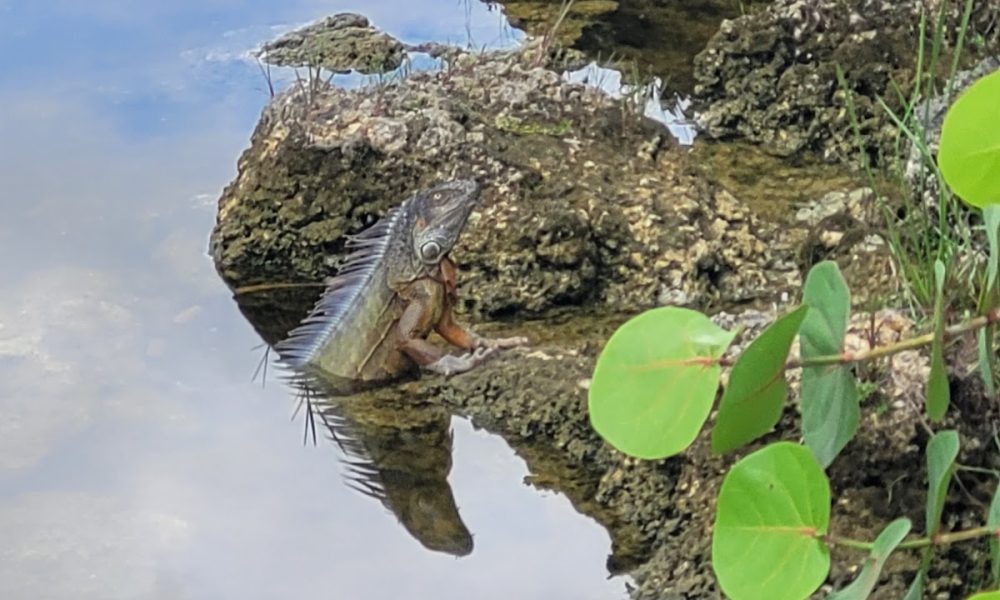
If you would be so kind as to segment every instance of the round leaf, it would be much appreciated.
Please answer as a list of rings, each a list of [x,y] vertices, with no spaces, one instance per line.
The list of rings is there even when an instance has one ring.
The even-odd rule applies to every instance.
[[[802,600],[816,590],[827,577],[830,566],[829,549],[820,538],[828,530],[830,513],[830,487],[823,470],[810,450],[803,446],[788,442],[779,442],[752,453],[735,464],[725,478],[720,491],[712,543],[712,564],[720,585],[726,595],[734,600]]]
[[[694,440],[708,416],[717,391],[721,371],[718,360],[732,341],[734,334],[720,328],[704,315],[695,311],[674,307],[664,307],[645,312],[627,322],[615,332],[598,359],[589,392],[589,412],[592,425],[598,433],[620,451],[640,458],[655,459],[674,455],[686,449]]]
[[[967,203],[979,207],[1000,202],[1000,118],[1000,70],[982,78],[965,91],[950,108],[943,123],[938,155],[938,164],[948,185]]]

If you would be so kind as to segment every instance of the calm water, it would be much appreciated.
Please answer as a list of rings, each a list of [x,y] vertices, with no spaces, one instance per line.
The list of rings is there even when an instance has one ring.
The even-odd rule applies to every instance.
[[[218,194],[231,177],[266,98],[264,81],[243,53],[279,32],[330,13],[361,7],[375,23],[407,41],[442,40],[506,46],[514,36],[484,4],[434,0],[336,1],[136,0],[0,0],[0,461],[0,599],[193,599],[318,597],[327,598],[621,598],[625,583],[604,578],[609,535],[557,495],[542,495],[520,483],[526,469],[501,440],[455,420],[454,464],[449,478],[462,519],[475,536],[475,552],[461,559],[424,549],[380,503],[345,486],[339,451],[332,443],[302,445],[302,423],[290,421],[294,401],[280,384],[251,384],[260,341],[240,315],[204,252]]]

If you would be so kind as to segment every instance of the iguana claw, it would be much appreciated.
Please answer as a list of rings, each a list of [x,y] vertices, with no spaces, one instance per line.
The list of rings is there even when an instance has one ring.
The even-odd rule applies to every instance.
[[[488,358],[496,352],[497,348],[482,346],[471,352],[460,356],[450,355],[444,356],[425,367],[427,369],[445,376],[448,376],[468,371],[483,363]]]

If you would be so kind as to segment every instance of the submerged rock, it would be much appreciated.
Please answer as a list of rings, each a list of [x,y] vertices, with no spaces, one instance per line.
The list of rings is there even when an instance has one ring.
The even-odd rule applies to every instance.
[[[345,73],[353,70],[367,74],[391,71],[401,66],[405,53],[404,44],[371,26],[367,18],[357,14],[343,13],[328,17],[308,26],[291,32],[265,45],[258,55],[264,62],[278,66],[316,68],[321,68],[334,73]]]

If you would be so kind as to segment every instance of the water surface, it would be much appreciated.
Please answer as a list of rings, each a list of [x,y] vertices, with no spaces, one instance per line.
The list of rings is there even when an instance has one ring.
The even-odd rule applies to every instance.
[[[326,14],[361,8],[374,22],[407,42],[434,40],[494,46],[511,44],[515,35],[480,2],[388,1],[363,2],[192,0],[168,2],[46,0],[39,2],[0,1],[0,178],[3,215],[0,228],[0,599],[187,599],[315,597],[356,598],[622,598],[623,582],[604,578],[609,535],[557,495],[543,495],[521,484],[526,469],[501,440],[456,421],[451,487],[463,520],[474,535],[475,551],[462,559],[423,548],[380,503],[345,486],[340,451],[332,443],[302,444],[302,423],[289,420],[295,403],[281,384],[252,384],[260,340],[240,315],[204,252],[219,192],[229,181],[267,96],[265,82],[244,54],[265,39]]]

